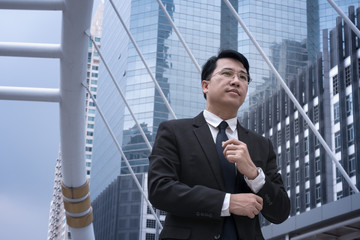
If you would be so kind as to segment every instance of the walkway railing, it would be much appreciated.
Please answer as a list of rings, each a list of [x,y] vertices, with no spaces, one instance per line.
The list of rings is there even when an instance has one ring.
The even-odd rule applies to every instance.
[[[0,9],[62,11],[62,29],[61,44],[17,43],[0,42],[0,56],[51,58],[56,58],[60,60],[60,89],[48,89],[13,87],[0,87],[0,99],[13,100],[59,102],[60,116],[60,121],[62,164],[62,189],[67,221],[71,231],[72,239],[95,239],[93,229],[88,182],[86,178],[84,140],[85,125],[84,121],[85,111],[85,90],[81,85],[86,76],[86,61],[88,41],[85,31],[89,29],[93,5],[93,0],[52,0],[42,1],[36,0],[32,1],[24,0],[2,0],[0,4]]]

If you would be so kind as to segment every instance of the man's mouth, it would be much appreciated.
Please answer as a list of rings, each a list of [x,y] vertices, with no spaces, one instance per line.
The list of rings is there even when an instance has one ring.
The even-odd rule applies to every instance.
[[[235,93],[240,96],[240,92],[236,89],[231,89],[227,90],[227,92],[231,92]]]

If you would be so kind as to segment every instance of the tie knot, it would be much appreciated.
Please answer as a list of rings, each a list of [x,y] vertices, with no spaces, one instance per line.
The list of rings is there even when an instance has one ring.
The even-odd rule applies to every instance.
[[[222,121],[218,126],[219,130],[222,131],[226,129],[228,125],[229,124],[225,121]]]

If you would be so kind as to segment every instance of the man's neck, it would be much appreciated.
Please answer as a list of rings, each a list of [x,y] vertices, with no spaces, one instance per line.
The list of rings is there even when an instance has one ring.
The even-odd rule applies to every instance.
[[[226,120],[234,118],[237,116],[237,112],[234,113],[233,111],[227,111],[217,110],[206,107],[206,110],[214,114],[224,120]]]

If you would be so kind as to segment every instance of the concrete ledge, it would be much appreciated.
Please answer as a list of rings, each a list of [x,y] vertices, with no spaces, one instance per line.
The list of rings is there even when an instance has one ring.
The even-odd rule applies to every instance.
[[[289,218],[283,223],[278,225],[274,224],[271,224],[262,228],[263,236],[264,234],[265,239],[283,239],[286,235],[293,236],[306,233],[317,229],[325,227],[329,225],[344,221],[359,215],[360,209],[360,193],[355,194],[330,203],[326,204],[322,206]]]

